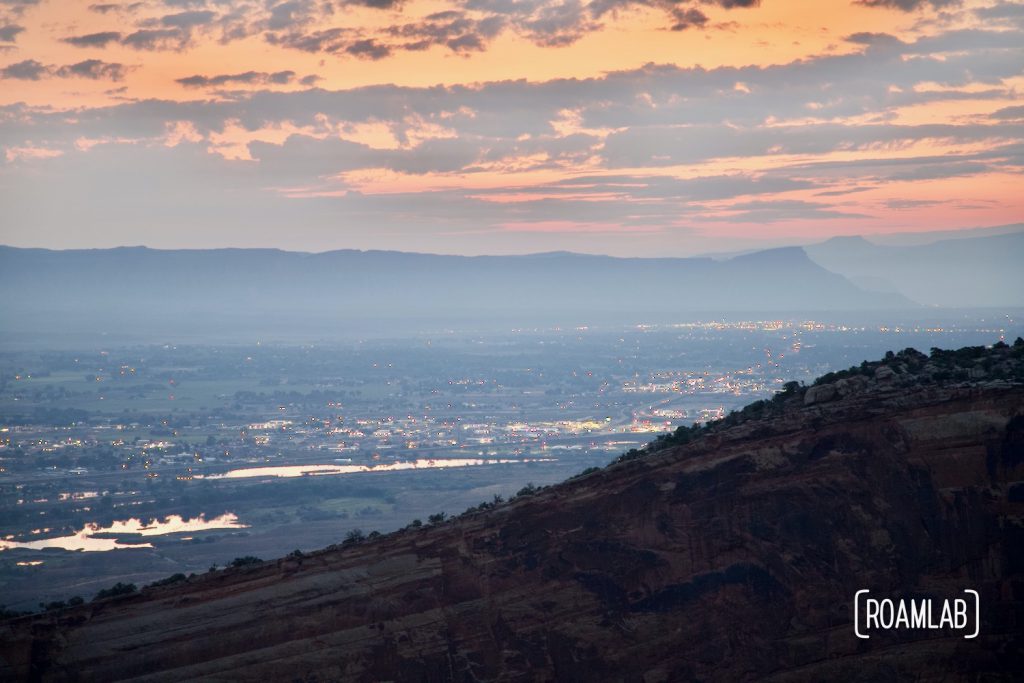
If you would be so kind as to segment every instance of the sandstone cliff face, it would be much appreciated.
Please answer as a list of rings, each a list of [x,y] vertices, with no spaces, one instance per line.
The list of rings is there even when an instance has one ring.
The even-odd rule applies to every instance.
[[[429,528],[400,532],[372,542],[200,577],[180,585],[0,625],[0,678],[7,680],[255,680],[574,681],[799,680],[975,680],[980,673],[1009,680],[1021,672],[1019,655],[1024,649],[1024,388],[1016,384],[892,386],[880,382],[856,391],[823,391],[810,402],[797,395],[778,418],[752,421],[597,472],[498,507]],[[851,628],[854,592],[865,587],[881,595],[958,596],[965,587],[980,591],[982,611],[981,635],[972,641],[958,634],[890,632],[859,641]]]

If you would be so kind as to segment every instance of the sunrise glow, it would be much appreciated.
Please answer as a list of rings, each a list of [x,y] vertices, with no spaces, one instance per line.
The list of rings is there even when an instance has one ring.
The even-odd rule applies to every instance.
[[[58,248],[146,244],[155,247],[263,246],[299,250],[368,248],[447,253],[524,253],[559,249],[621,255],[686,255],[731,248],[793,243],[846,234],[872,235],[996,226],[1021,221],[1021,140],[1024,121],[1024,4],[1004,1],[884,0],[670,2],[666,0],[281,0],[150,0],[110,3],[7,0],[0,4],[0,192],[4,244]]]

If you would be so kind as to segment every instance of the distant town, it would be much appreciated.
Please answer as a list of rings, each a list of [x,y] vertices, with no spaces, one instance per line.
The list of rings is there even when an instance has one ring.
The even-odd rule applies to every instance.
[[[991,343],[1018,332],[1013,321],[947,325],[846,325],[805,319],[514,330],[504,335],[439,334],[396,340],[376,339],[344,345],[155,345],[58,351],[7,351],[0,354],[0,585],[9,606],[25,608],[44,584],[54,598],[67,597],[71,586],[87,594],[110,577],[107,550],[118,550],[120,572],[136,581],[155,580],[174,571],[198,571],[242,556],[273,555],[330,544],[348,531],[387,531],[440,511],[454,512],[496,496],[509,496],[525,485],[552,483],[606,462],[681,424],[709,421],[780,390],[785,381],[804,381],[894,349]]]

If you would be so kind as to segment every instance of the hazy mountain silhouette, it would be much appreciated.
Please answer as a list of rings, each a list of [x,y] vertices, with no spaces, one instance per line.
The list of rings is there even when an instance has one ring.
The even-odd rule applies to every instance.
[[[276,324],[318,331],[348,327],[352,321],[376,321],[392,330],[468,321],[525,324],[548,321],[639,320],[653,316],[672,316],[688,312],[866,310],[912,306],[904,296],[865,291],[812,261],[801,248],[772,249],[721,261],[704,258],[618,258],[567,253],[469,257],[377,251],[336,251],[316,254],[252,249],[194,250],[155,250],[141,247],[61,251],[0,247],[0,313],[18,330],[85,328],[115,331],[221,326],[232,329],[259,330]]]
[[[872,235],[870,240],[877,244],[895,246],[911,246],[928,244],[942,240],[959,239],[969,239],[1018,233],[1024,231],[1024,223],[1014,223],[996,226],[924,231],[887,233]]]
[[[805,247],[807,254],[818,264],[845,277],[864,288],[875,291],[896,291],[919,303],[946,307],[1019,306],[1024,304],[1024,230],[1011,234],[940,240],[929,244],[900,246],[880,245],[858,236],[833,238],[822,243]]]

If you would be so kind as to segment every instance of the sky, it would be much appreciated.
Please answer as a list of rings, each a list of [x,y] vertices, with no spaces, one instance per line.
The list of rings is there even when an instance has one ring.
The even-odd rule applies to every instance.
[[[994,226],[1024,221],[1024,2],[955,0],[148,0],[136,1],[0,0],[0,244],[64,249],[143,245],[159,248],[268,247],[310,252],[354,247],[459,254],[510,254],[561,250],[629,256],[677,256],[817,241],[838,235],[875,235]]]

